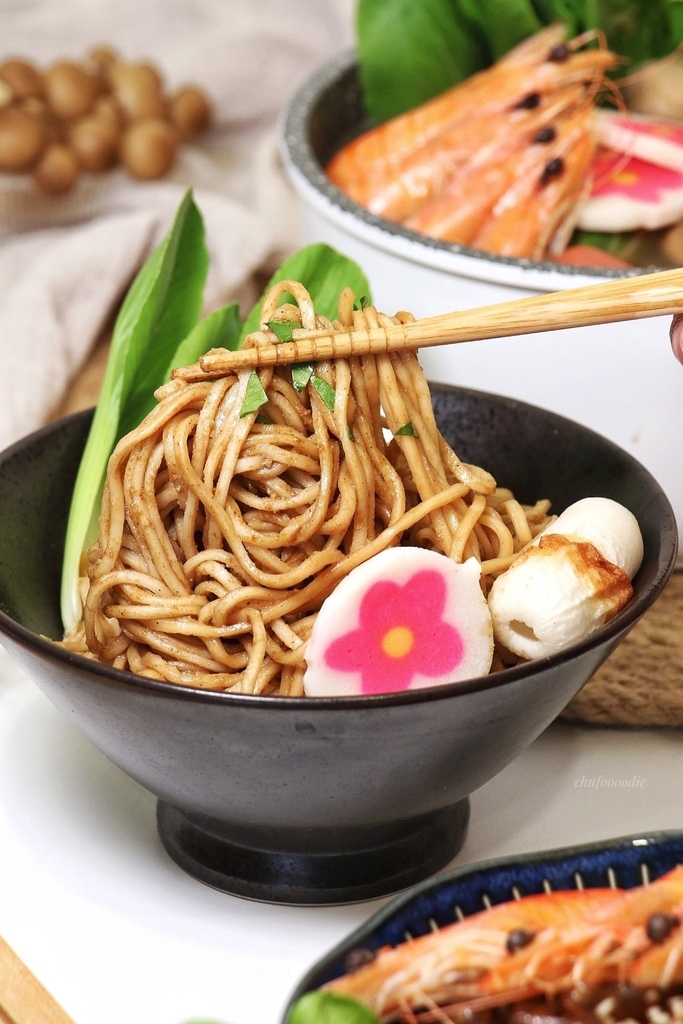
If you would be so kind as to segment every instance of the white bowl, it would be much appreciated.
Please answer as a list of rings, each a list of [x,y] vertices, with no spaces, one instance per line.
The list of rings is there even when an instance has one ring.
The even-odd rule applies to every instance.
[[[605,270],[502,257],[428,238],[368,212],[330,183],[322,169],[339,146],[366,127],[355,56],[349,53],[319,72],[298,91],[287,110],[282,129],[282,151],[286,170],[301,203],[301,243],[326,242],[357,261],[368,276],[375,305],[388,314],[405,308],[420,317],[647,273],[643,270]],[[644,464],[667,492],[681,529],[683,522],[683,370],[677,366],[668,344],[669,316],[422,350],[420,358],[428,379],[507,395],[541,406],[583,423],[614,441]],[[538,457],[552,460],[552,438],[548,438],[548,448]]]

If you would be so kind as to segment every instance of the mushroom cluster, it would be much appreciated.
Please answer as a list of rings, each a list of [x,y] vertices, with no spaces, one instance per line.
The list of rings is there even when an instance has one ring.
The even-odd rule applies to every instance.
[[[0,64],[0,172],[31,174],[37,188],[58,195],[71,189],[82,171],[98,174],[120,165],[135,179],[148,180],[162,178],[173,166],[180,143],[198,137],[210,124],[212,113],[211,103],[204,91],[195,85],[185,85],[172,92],[167,92],[161,71],[150,62],[126,62],[108,46],[94,47],[81,62],[62,58],[43,69],[23,57],[11,57]]]

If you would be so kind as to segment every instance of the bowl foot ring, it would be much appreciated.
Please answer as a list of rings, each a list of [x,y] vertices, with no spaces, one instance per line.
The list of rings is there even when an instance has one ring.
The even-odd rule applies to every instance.
[[[347,849],[340,852],[325,850],[315,853],[267,849],[264,845],[246,845],[227,838],[219,822],[214,819],[180,810],[161,800],[157,803],[157,826],[162,843],[173,860],[190,875],[210,886],[230,894],[262,902],[296,905],[334,905],[372,900],[400,891],[430,876],[447,865],[462,847],[467,833],[470,811],[469,797],[451,806],[407,822],[397,837],[361,847],[353,845],[351,829],[346,838]]]

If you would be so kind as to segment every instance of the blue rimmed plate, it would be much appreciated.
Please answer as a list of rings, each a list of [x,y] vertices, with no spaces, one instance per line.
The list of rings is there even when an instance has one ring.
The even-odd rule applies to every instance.
[[[511,899],[544,891],[604,887],[630,888],[653,880],[683,862],[683,831],[667,831],[620,837],[615,839],[508,858],[499,858],[457,868],[413,887],[391,901],[312,966],[296,987],[281,1022],[285,1024],[291,1005],[304,994],[347,972],[349,963],[384,946],[393,946],[447,925],[458,919]]]

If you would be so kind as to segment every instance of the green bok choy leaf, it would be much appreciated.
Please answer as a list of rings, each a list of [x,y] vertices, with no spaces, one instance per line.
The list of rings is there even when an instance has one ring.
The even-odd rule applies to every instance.
[[[683,37],[683,0],[506,0],[504,5],[498,0],[422,0],[417,4],[406,0],[359,0],[356,15],[356,40],[364,102],[370,118],[379,123],[416,106],[493,63],[515,45],[554,21],[566,24],[569,37],[593,30],[604,32],[608,46],[625,60],[618,73],[620,77],[645,61],[660,58],[672,53]]]

